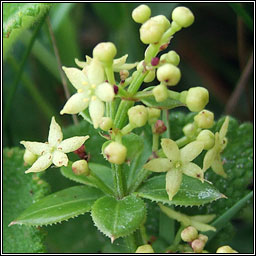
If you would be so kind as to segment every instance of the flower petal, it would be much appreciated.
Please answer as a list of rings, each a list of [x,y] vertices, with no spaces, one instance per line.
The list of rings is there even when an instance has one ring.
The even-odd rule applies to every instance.
[[[223,176],[221,177],[227,178],[227,175],[224,170],[222,162],[220,158],[220,156],[218,156],[213,162],[211,166],[212,170],[218,175]]]
[[[25,172],[25,173],[36,172],[40,172],[46,170],[52,163],[52,155],[51,153],[47,153],[43,155],[38,158],[30,168],[26,171]]]
[[[90,137],[88,136],[76,136],[64,140],[60,143],[57,149],[63,152],[63,153],[67,153],[72,152],[76,150],[82,146],[85,141]]]
[[[171,170],[167,172],[166,177],[166,190],[169,197],[169,200],[173,200],[171,199],[175,196],[179,189],[182,181],[182,172],[180,170],[176,169],[171,169]]]
[[[224,123],[223,123],[221,128],[219,132],[219,137],[221,141],[223,140],[226,135],[228,129],[229,121],[229,117],[228,115],[225,119]]]
[[[180,160],[180,151],[177,145],[173,140],[169,139],[162,139],[161,141],[161,145],[164,152],[168,159],[175,161]]]
[[[72,84],[77,90],[82,89],[84,89],[86,83],[88,83],[88,80],[85,74],[80,70],[76,68],[71,68],[65,67],[63,66],[62,68],[64,71],[69,80]]]
[[[67,166],[68,164],[68,158],[66,154],[58,150],[56,150],[56,152],[55,150],[53,154],[53,158],[52,160],[54,165],[58,167],[63,166]]]
[[[121,65],[125,64],[126,61],[128,57],[128,54],[125,54],[125,55],[119,58],[113,60],[113,68],[115,68]]]
[[[104,103],[98,99],[94,99],[96,100],[92,100],[89,105],[89,113],[93,123],[95,129],[97,129],[98,128],[104,114]]]
[[[76,58],[74,59],[76,64],[79,68],[83,68],[82,69],[88,65],[89,64],[84,61],[80,61],[80,60]]]
[[[188,144],[180,150],[181,157],[181,161],[184,162],[189,162],[195,159],[202,151],[204,147],[204,143],[203,143],[199,141],[195,141]]]
[[[114,91],[113,86],[112,87],[109,83],[105,82],[106,83],[103,83],[97,86],[96,91],[95,89],[95,93],[99,98],[99,99],[105,102],[111,102],[113,99],[115,95]]]
[[[62,141],[63,137],[62,131],[61,128],[55,120],[55,117],[52,117],[52,118],[49,131],[48,140],[48,141],[51,146],[56,146]]]
[[[51,146],[49,144],[38,142],[23,141],[19,142],[26,147],[25,148],[29,150],[31,152],[36,155],[41,155],[46,152],[49,152],[51,148]]]
[[[213,162],[216,157],[217,153],[217,151],[215,145],[212,149],[208,150],[204,157],[203,164],[203,169],[204,173],[210,166],[211,168],[211,166]]]
[[[203,182],[204,180],[204,173],[202,169],[197,165],[194,163],[190,162],[185,164],[182,166],[182,169],[183,173],[191,177],[199,179]]]
[[[98,85],[104,82],[104,70],[102,64],[97,60],[95,59],[94,58],[88,66],[86,70],[87,70],[87,74],[89,81],[91,85]]]
[[[76,114],[82,111],[88,107],[89,103],[89,98],[85,96],[87,95],[84,93],[77,93],[75,94],[69,98],[65,105],[61,111],[60,114]]]
[[[159,158],[151,160],[149,162],[144,165],[144,168],[151,171],[156,172],[166,172],[172,168],[172,164],[169,159],[165,158]]]

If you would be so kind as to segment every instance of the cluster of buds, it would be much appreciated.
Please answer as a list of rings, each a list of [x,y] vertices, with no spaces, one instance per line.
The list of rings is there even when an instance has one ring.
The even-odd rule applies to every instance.
[[[229,246],[225,245],[226,246],[222,246],[217,249],[216,253],[239,253],[237,251],[233,249]]]
[[[181,239],[186,242],[188,242],[195,253],[201,253],[203,250],[207,241],[208,241],[208,237],[207,236],[202,234],[198,234],[198,232],[196,228],[192,226],[187,226],[181,233]]]

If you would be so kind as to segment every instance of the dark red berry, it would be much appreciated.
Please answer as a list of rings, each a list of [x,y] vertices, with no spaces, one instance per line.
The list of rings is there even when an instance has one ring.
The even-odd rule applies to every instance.
[[[153,59],[152,57],[151,64],[153,66],[157,66],[159,63],[159,58],[158,57],[154,57]]]

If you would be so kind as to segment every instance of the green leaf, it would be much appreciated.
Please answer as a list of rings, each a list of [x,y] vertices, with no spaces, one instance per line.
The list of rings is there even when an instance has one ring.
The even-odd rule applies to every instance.
[[[92,207],[91,214],[94,222],[98,229],[102,232],[107,236],[111,238],[112,241],[117,238],[129,235],[137,229],[143,221],[145,217],[146,213],[146,208],[144,202],[139,198],[134,195],[130,195],[120,200],[107,196],[101,198],[96,201]]]
[[[190,177],[184,174],[182,178],[182,183],[178,193],[174,196],[172,201],[169,200],[167,195],[165,186],[166,182],[165,179],[165,175],[158,175],[148,180],[141,186],[137,192],[139,196],[149,199],[153,201],[165,203],[169,205],[192,206],[199,206],[216,200],[225,197],[218,190],[208,183],[206,182],[203,183],[197,179]]]
[[[81,186],[74,186],[52,194],[44,198],[33,204],[27,209],[15,220],[10,224],[22,224],[38,226],[53,224],[57,223],[90,211],[91,207],[96,200],[103,195],[100,191],[96,189],[91,187]]]
[[[3,3],[3,35],[4,39],[3,42],[4,56],[5,55],[17,38],[24,30],[28,28],[44,15],[50,8],[52,4],[48,3]]]
[[[24,151],[17,148],[9,149],[3,149],[3,218],[3,253],[40,253],[45,252],[45,248],[44,244],[45,236],[42,231],[34,227],[22,226],[15,225],[15,226],[8,227],[9,223],[30,205],[35,201],[45,196],[49,189],[48,184],[40,178],[42,174],[28,175],[24,173],[27,168],[24,164],[23,157]]]

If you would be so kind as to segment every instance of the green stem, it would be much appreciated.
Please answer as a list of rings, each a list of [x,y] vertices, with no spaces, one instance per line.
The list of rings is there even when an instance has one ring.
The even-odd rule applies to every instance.
[[[168,109],[164,109],[166,110],[163,110],[163,116],[162,114],[163,121],[165,124],[167,129],[166,129],[165,133],[163,133],[162,137],[165,138],[170,138],[170,130],[169,117],[169,113]]]
[[[123,175],[123,165],[112,164],[112,168],[114,177],[114,181],[115,187],[116,196],[118,199],[122,199],[125,195],[125,181]]]
[[[190,141],[191,143],[191,138],[189,138],[185,136],[184,136],[179,139],[175,141],[179,148],[180,148],[189,143]]]
[[[135,233],[131,234],[123,238],[127,246],[128,252],[129,253],[135,253],[135,252],[137,248],[137,246],[135,236],[134,234]]]
[[[153,133],[153,137],[152,140],[153,138],[152,145],[152,152],[156,152],[158,150],[159,144],[159,134],[157,133]]]
[[[143,223],[140,227],[140,233],[142,241],[144,245],[147,244],[149,239],[148,240],[148,236],[146,232],[146,229]]]
[[[21,61],[18,72],[12,85],[11,88],[10,92],[6,101],[4,114],[3,117],[3,123],[6,124],[8,120],[9,114],[16,91],[21,78],[22,73],[27,59],[29,55],[34,43],[37,36],[44,22],[47,15],[48,14],[45,14],[40,21],[33,34],[29,42]]]
[[[176,234],[173,244],[167,248],[166,248],[165,252],[175,252],[181,240],[181,233],[184,228],[184,227],[185,226],[181,225],[177,233]]]
[[[168,94],[169,98],[175,99],[176,100],[180,100],[180,94],[181,93],[170,90],[168,90]]]

